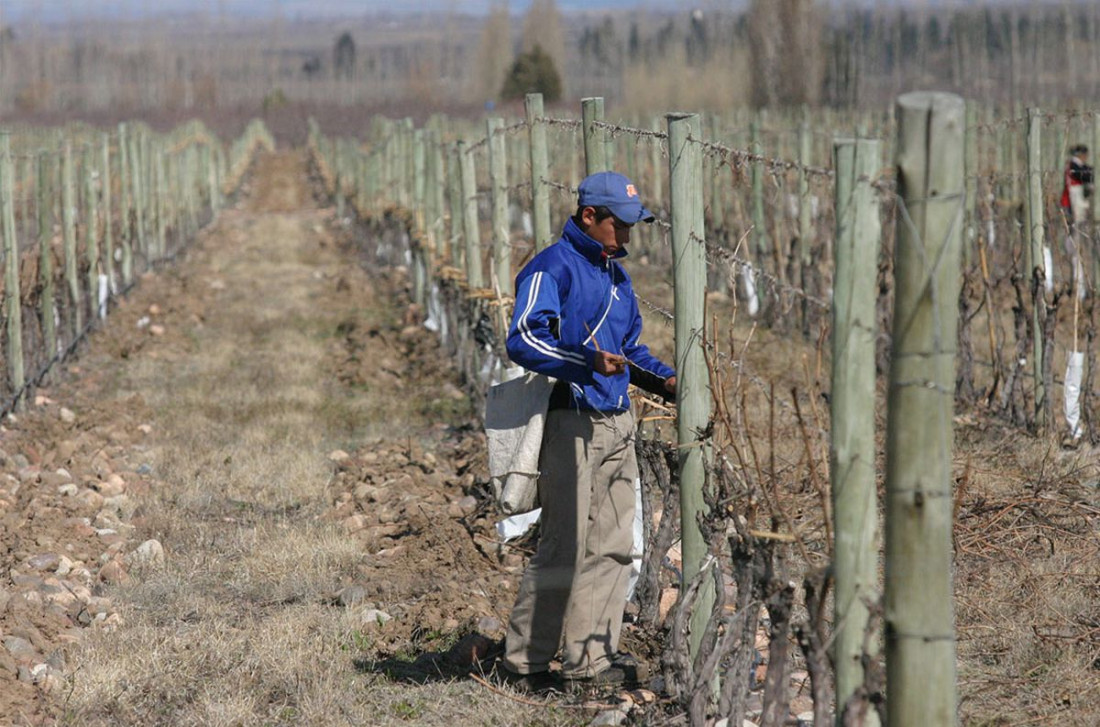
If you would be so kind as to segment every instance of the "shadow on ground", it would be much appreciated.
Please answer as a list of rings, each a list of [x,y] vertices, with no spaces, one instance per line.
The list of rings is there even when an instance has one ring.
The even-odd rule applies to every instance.
[[[358,671],[381,675],[394,682],[421,684],[436,682],[448,682],[466,678],[472,675],[487,677],[492,673],[495,664],[503,652],[503,642],[493,640],[476,632],[460,637],[447,651],[423,651],[416,653],[415,648],[377,658],[357,657],[353,662]]]

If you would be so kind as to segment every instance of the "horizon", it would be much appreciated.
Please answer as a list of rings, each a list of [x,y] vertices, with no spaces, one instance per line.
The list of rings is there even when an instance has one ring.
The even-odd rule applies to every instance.
[[[0,5],[0,21],[7,25],[18,25],[30,22],[59,23],[101,19],[143,20],[161,17],[188,15],[248,19],[326,20],[378,16],[415,16],[430,13],[447,13],[476,16],[484,16],[500,0],[406,0],[396,3],[390,0],[300,0],[8,0]],[[661,11],[671,12],[690,9],[740,11],[748,6],[750,0],[678,0],[672,3],[655,0],[556,0],[560,11],[567,14],[620,10]],[[1015,0],[818,0],[823,7],[832,9],[849,6],[980,7],[990,5],[1031,4]],[[509,0],[510,15],[517,16],[527,11],[533,0]]]

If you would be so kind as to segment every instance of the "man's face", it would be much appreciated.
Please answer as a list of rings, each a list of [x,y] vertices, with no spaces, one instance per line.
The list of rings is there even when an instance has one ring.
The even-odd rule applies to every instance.
[[[606,254],[611,258],[625,247],[630,241],[631,230],[633,226],[622,222],[612,215],[598,222],[596,220],[595,208],[585,207],[582,211],[581,218],[585,225],[585,233],[602,245]]]

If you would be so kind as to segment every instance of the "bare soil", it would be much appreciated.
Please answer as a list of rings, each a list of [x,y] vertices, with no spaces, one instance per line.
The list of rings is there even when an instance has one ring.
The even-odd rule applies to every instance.
[[[470,400],[460,391],[446,356],[409,308],[402,269],[363,269],[350,231],[312,197],[304,155],[287,153],[262,157],[246,197],[220,216],[173,267],[146,276],[81,352],[0,431],[0,644],[0,724],[272,724],[575,725],[620,701],[615,692],[536,700],[485,684],[467,675],[500,636],[528,552],[495,544],[491,511],[484,496],[485,452]],[[961,711],[965,723],[1094,725],[1100,717],[1100,504],[1095,450],[1065,451],[968,411],[956,420],[956,575]],[[827,460],[820,404],[806,408],[809,445],[790,419],[771,432],[762,386],[748,382],[741,402],[746,431],[763,453],[774,451],[775,493],[787,498],[792,525],[820,561],[828,559],[818,495],[810,484],[810,467]],[[797,335],[741,330],[729,348],[777,392],[821,390],[821,362]],[[637,259],[631,268],[643,292],[670,308],[664,271]],[[646,337],[668,358],[672,330],[651,314]],[[633,711],[635,725],[668,721],[667,703]],[[162,558],[140,548],[152,538],[164,549]]]
[[[344,232],[310,196],[304,155],[288,154],[263,158],[246,201],[224,212],[177,266],[148,277],[28,410],[6,423],[1,441],[8,481],[22,484],[3,504],[1,638],[22,634],[35,651],[0,665],[0,722],[87,724],[454,724],[574,723],[578,711],[523,704],[465,677],[473,650],[482,655],[501,631],[524,558],[494,546],[483,500],[468,496],[484,466],[484,450],[467,397],[459,391],[431,334],[405,320],[403,272],[362,270]],[[101,517],[102,497],[81,506],[53,482],[66,467],[79,490],[117,472],[126,483],[117,521]],[[75,560],[78,576],[58,577],[55,563],[32,560],[44,552]],[[108,616],[81,625],[83,586]],[[163,545],[164,560],[144,561],[133,552],[149,538]],[[48,601],[52,589],[78,592],[63,608]]]

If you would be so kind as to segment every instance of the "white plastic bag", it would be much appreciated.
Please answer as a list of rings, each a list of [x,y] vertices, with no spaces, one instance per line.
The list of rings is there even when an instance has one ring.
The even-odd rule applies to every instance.
[[[537,504],[538,464],[550,393],[556,380],[531,372],[527,372],[491,387],[486,398],[485,423],[488,445],[490,483],[499,506],[508,515],[531,511]]]
[[[1083,371],[1084,352],[1071,352],[1068,357],[1065,377],[1064,394],[1064,414],[1071,435],[1076,441],[1083,433],[1080,421],[1080,403],[1081,383]]]

